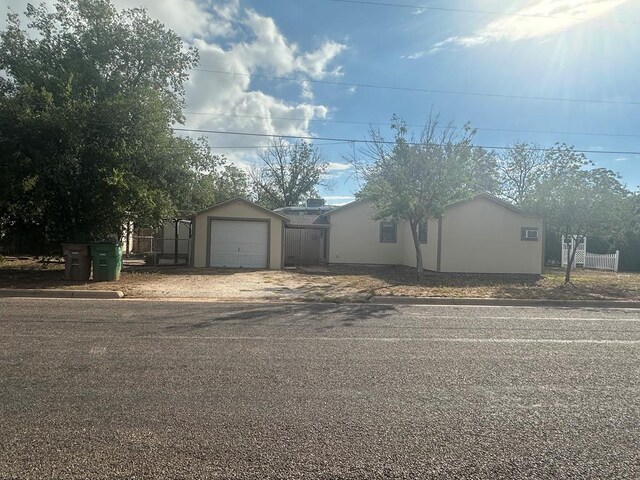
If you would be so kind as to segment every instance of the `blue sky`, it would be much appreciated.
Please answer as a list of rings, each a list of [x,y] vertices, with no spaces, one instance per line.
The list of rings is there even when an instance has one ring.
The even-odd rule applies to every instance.
[[[637,91],[640,78],[640,4],[632,0],[423,0],[385,0],[392,4],[423,4],[429,8],[408,8],[329,0],[113,0],[118,8],[142,6],[182,36],[186,42],[201,49],[200,68],[192,74],[187,91],[187,128],[268,135],[294,135],[354,139],[365,139],[369,123],[387,124],[394,112],[411,124],[422,125],[431,108],[460,125],[468,121],[478,129],[477,144],[501,147],[517,141],[535,142],[547,146],[562,141],[587,150],[640,151],[640,95]],[[322,192],[333,204],[348,201],[357,188],[343,157],[353,148],[348,144],[317,140],[331,166],[332,190]],[[256,148],[268,144],[269,137],[210,134],[209,139],[216,152],[245,167],[256,161]],[[640,156],[625,154],[589,154],[597,164],[620,172],[627,186],[635,190],[640,183]],[[355,87],[319,81],[531,97],[569,98],[621,103],[574,102],[421,92],[407,90]],[[503,131],[506,130],[592,133],[588,135]],[[7,0],[14,10],[24,10],[25,0]],[[448,10],[504,13],[494,15]]]

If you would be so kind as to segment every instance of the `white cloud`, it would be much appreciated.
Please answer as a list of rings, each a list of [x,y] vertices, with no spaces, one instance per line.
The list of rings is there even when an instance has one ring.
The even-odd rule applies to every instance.
[[[314,50],[304,51],[296,44],[290,41],[281,33],[273,19],[263,16],[252,10],[239,10],[231,16],[232,30],[238,32],[232,39],[226,39],[224,45],[198,38],[193,40],[193,45],[199,49],[203,69],[237,73],[241,75],[214,74],[197,70],[192,73],[187,90],[188,110],[210,115],[189,115],[187,123],[189,128],[208,130],[229,131],[276,135],[309,136],[310,120],[326,118],[329,111],[328,106],[315,103],[311,80],[340,75],[340,66],[335,66],[335,59],[347,46],[327,40]],[[299,77],[300,100],[279,98],[254,87],[251,75],[270,75]],[[267,137],[210,134],[209,139],[213,146],[220,145],[237,147],[267,145],[272,139]],[[255,157],[255,152],[248,149],[234,150],[226,152],[230,159],[237,162],[248,161]],[[268,81],[261,77],[260,84]]]
[[[455,45],[465,47],[472,47],[500,41],[515,41],[542,38],[566,31],[578,25],[599,17],[630,0],[530,0],[527,6],[515,12],[513,16],[502,17],[489,23],[471,35],[465,36],[453,36],[435,44],[431,50],[431,54],[437,52],[449,45]]]
[[[334,187],[333,186],[333,181],[338,178],[341,174],[330,173],[326,173],[321,175],[321,180],[330,184],[330,188]]]
[[[615,162],[623,162],[628,161],[628,158],[624,157],[622,157],[614,159]]]
[[[427,52],[425,51],[421,51],[408,55],[403,55],[399,58],[403,59],[407,59],[412,60],[418,59],[424,56]]]
[[[185,38],[207,35],[229,35],[232,31],[232,25],[227,17],[229,13],[226,9],[238,8],[238,1],[228,2],[222,6],[213,8],[206,16],[202,14],[202,5],[195,0],[155,0],[151,1],[137,0],[110,0],[119,9],[127,9],[141,7],[146,8],[151,16],[159,20]]]
[[[335,162],[329,162],[329,165],[328,170],[331,171],[343,171],[351,169],[351,165],[347,163]]]
[[[281,33],[273,19],[262,15],[252,10],[229,10],[233,31],[238,32],[233,39],[226,39],[224,45],[200,38],[192,40],[200,52],[200,63],[203,69],[236,73],[240,75],[216,74],[197,70],[192,73],[187,90],[188,111],[209,114],[188,116],[187,127],[196,129],[274,135],[309,136],[310,120],[326,118],[329,111],[328,106],[315,103],[311,80],[340,75],[340,67],[334,65],[335,59],[346,47],[333,41],[326,41],[314,50],[302,51],[298,45],[290,41]],[[273,94],[257,89],[252,81],[252,75],[270,75],[300,77],[300,100],[280,98]],[[235,146],[240,147],[268,145],[272,137],[211,134],[209,138],[211,145]],[[255,158],[255,152],[250,149],[231,149],[224,153],[235,163],[250,162]],[[268,78],[260,77],[260,84],[268,84]]]
[[[297,44],[288,41],[278,29],[273,19],[260,15],[252,10],[247,10],[246,15],[237,17],[237,22],[249,30],[254,37],[252,41],[241,39],[228,51],[244,63],[256,69],[262,68],[278,75],[303,74],[313,79],[320,79],[330,76],[337,76],[341,74],[339,66],[329,69],[332,62],[347,46],[331,41],[324,42],[318,49],[307,52],[301,52]]]
[[[343,205],[351,202],[355,200],[355,196],[323,196],[324,199],[331,205]]]
[[[324,78],[327,76],[342,76],[342,67],[338,66],[331,70],[327,71],[327,67],[332,61],[336,57],[346,48],[346,45],[332,41],[327,41],[317,50],[305,53],[298,59],[297,64],[298,69],[307,73],[313,78],[318,79]]]
[[[301,98],[308,100],[312,100],[314,99],[314,95],[311,86],[309,82],[305,80],[304,80],[300,82],[301,90]]]
[[[426,10],[423,8],[416,8],[416,9],[412,11],[412,15],[421,15]]]
[[[195,111],[206,115],[187,115],[187,127],[196,129],[253,133],[269,135],[284,135],[305,136],[309,135],[310,119],[327,117],[328,107],[304,101],[300,103],[284,100],[251,87],[251,74],[270,67],[264,64],[258,66],[247,59],[244,55],[251,46],[243,47],[240,52],[234,49],[226,50],[217,45],[198,40],[195,44],[199,50],[202,64],[215,70],[235,72],[246,75],[214,75],[204,71],[194,71],[191,76],[187,90],[187,99],[188,111]],[[213,146],[219,145],[239,147],[251,145],[267,145],[271,139],[267,137],[210,134],[209,139]],[[229,157],[234,160],[255,155],[251,150],[229,150]],[[280,68],[280,62],[276,60],[275,68]]]

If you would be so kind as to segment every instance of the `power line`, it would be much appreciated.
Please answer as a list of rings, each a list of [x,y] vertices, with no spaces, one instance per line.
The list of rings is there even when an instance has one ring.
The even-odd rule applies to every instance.
[[[500,94],[496,93],[454,90],[432,89],[373,84],[356,83],[324,80],[319,80],[261,74],[254,74],[226,71],[208,68],[191,68],[195,71],[226,75],[286,81],[303,82],[328,85],[335,85],[360,88],[377,89],[451,95],[459,95],[494,98],[500,98],[524,100],[547,101],[620,105],[640,105],[640,101],[635,101],[631,100],[627,101],[587,99],[564,97],[555,97],[535,96]]]
[[[256,146],[210,146],[210,148],[215,149],[267,149],[271,147],[268,145],[258,145]],[[342,141],[337,142],[321,143],[314,143],[315,146],[323,146],[340,145],[349,144],[352,142]],[[177,128],[173,130],[178,130]]]
[[[396,143],[392,141],[385,141],[375,142],[371,140],[353,139],[326,137],[319,137],[296,135],[282,135],[244,132],[235,132],[212,130],[180,128],[173,128],[174,131],[181,131],[199,133],[245,136],[269,138],[278,138],[293,139],[317,141],[317,140],[326,141],[332,141],[351,144],[360,143],[368,144],[373,143],[381,143],[389,145]],[[630,155],[640,155],[640,151],[625,151],[603,150],[573,149],[576,153],[603,154]],[[514,147],[502,146],[472,145],[475,147],[483,148],[489,150],[513,150]],[[530,149],[534,151],[546,151],[550,148],[539,147]],[[408,145],[425,145],[420,142],[407,142]]]
[[[371,122],[344,120],[324,119],[320,118],[310,119],[290,117],[283,117],[250,115],[227,114],[200,112],[192,112],[186,111],[186,115],[195,115],[221,117],[242,118],[270,119],[275,120],[298,121],[321,123],[349,124],[358,125],[383,126],[391,126],[391,123],[377,122]],[[597,132],[580,132],[541,130],[509,129],[499,128],[488,128],[471,126],[474,130],[482,131],[521,133],[555,134],[560,135],[591,136],[640,138],[640,134],[603,133]],[[415,124],[406,124],[410,127],[422,128],[425,125]]]
[[[422,5],[402,4],[383,2],[378,2],[363,0],[328,0],[337,3],[387,7],[407,8],[417,10],[472,14],[478,15],[529,18],[535,18],[561,20],[566,20],[589,21],[593,19],[585,17],[551,15],[539,14],[511,13],[506,12],[469,9],[446,7],[441,7]],[[614,20],[600,20],[593,23],[612,24],[635,25],[640,25],[638,22],[630,22]]]

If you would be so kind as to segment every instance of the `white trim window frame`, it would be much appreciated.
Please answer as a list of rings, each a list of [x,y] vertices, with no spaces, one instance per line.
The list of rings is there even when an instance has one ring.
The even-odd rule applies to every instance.
[[[524,241],[538,241],[539,239],[539,228],[537,227],[521,227],[521,240]]]

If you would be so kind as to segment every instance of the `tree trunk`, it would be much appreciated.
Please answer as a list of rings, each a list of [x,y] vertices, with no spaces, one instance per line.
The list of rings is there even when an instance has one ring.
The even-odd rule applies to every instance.
[[[576,256],[577,249],[583,238],[582,236],[576,236],[575,238],[571,236],[572,241],[569,245],[567,255],[567,267],[565,275],[565,284],[570,282],[570,271]],[[575,245],[572,251],[571,247],[574,243]]]
[[[565,284],[570,282],[570,274],[571,268],[575,254],[575,247],[572,252],[572,247],[573,241],[570,241],[572,242],[568,244],[567,251],[567,263],[565,275]]]
[[[418,281],[422,281],[424,277],[423,262],[422,254],[420,246],[419,238],[417,229],[419,224],[419,222],[410,221],[410,227],[414,244],[416,255],[416,269],[417,277]]]

